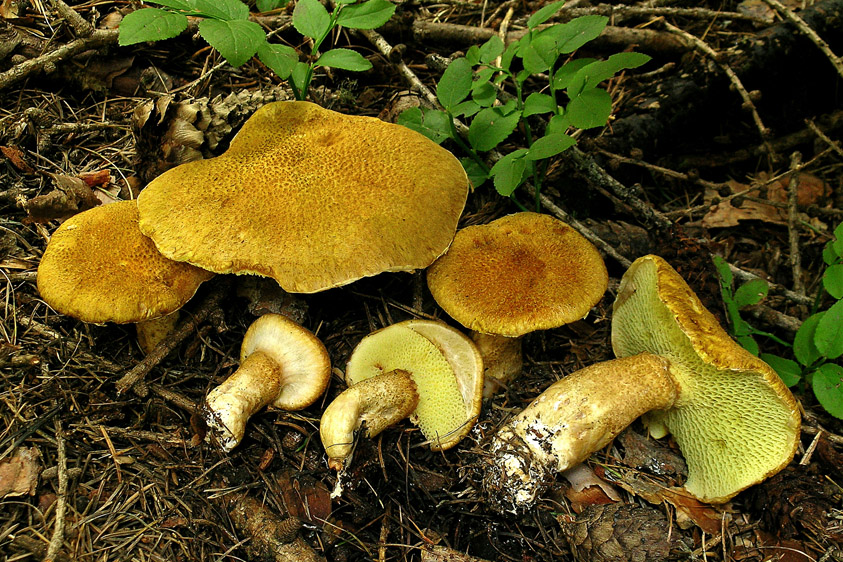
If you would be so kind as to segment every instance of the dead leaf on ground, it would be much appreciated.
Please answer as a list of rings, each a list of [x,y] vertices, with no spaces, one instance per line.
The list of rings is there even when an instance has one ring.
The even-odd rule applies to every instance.
[[[24,173],[33,173],[34,169],[26,162],[22,151],[14,147],[0,146],[0,151],[5,157],[9,159],[13,166],[18,170]]]
[[[29,215],[27,218],[28,222],[46,222],[53,219],[67,218],[85,210],[98,206],[101,202],[92,189],[81,178],[60,174],[51,174],[57,188],[49,193],[32,198],[25,204],[25,208]]]
[[[42,468],[39,463],[40,453],[36,447],[30,448],[19,448],[11,458],[0,461],[0,499],[9,496],[34,495],[38,484],[38,477]]]

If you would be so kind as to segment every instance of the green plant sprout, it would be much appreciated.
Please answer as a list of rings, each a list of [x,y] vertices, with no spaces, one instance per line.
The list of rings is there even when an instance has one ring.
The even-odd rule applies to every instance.
[[[535,190],[536,208],[539,209],[539,195],[547,169],[547,160],[577,143],[567,132],[571,128],[586,129],[604,126],[611,114],[612,101],[608,92],[597,85],[625,69],[636,68],[650,60],[650,56],[632,52],[616,54],[603,61],[587,58],[570,60],[561,66],[556,65],[562,55],[570,54],[598,36],[609,22],[605,16],[583,16],[566,23],[541,26],[561,8],[564,2],[558,1],[547,5],[534,13],[527,21],[528,32],[520,39],[507,46],[495,35],[482,45],[469,48],[465,56],[453,60],[445,70],[436,89],[436,96],[444,110],[413,108],[401,113],[398,122],[427,136],[439,144],[449,138],[469,155],[461,161],[476,188],[490,178],[499,194],[510,198],[524,210],[512,194],[531,177]],[[490,168],[479,154],[494,150],[520,126],[527,148],[519,148],[506,154]],[[529,77],[546,74],[547,92],[533,92],[526,96],[525,86]],[[453,120],[459,117],[470,119],[466,143],[457,132]],[[533,129],[529,117],[549,114],[550,118],[542,132]],[[561,91],[567,95],[567,105],[558,104],[557,95]]]
[[[823,250],[823,259],[826,266],[822,279],[822,286],[815,299],[811,314],[797,331],[792,345],[768,333],[755,329],[740,317],[740,308],[758,303],[766,296],[769,286],[765,281],[758,279],[747,282],[732,293],[732,274],[723,258],[714,257],[720,280],[722,293],[733,334],[741,345],[749,351],[757,355],[775,369],[786,385],[791,387],[801,383],[805,386],[810,386],[820,405],[830,414],[839,419],[843,419],[843,369],[838,361],[843,354],[843,223],[834,230],[834,239],[826,244]],[[761,353],[753,335],[766,336],[791,349],[795,360],[768,353]],[[826,310],[818,310],[825,291],[836,301]]]
[[[124,17],[119,28],[119,45],[128,45],[148,41],[157,41],[176,37],[188,27],[188,16],[202,18],[198,25],[199,34],[233,66],[239,67],[255,56],[283,80],[288,80],[294,96],[297,100],[305,100],[316,67],[327,67],[353,71],[365,71],[372,67],[371,62],[355,51],[337,47],[320,53],[323,42],[338,26],[354,29],[373,29],[386,23],[393,15],[396,7],[387,0],[368,0],[355,4],[355,0],[337,0],[331,13],[317,0],[298,0],[293,11],[292,23],[295,29],[313,41],[308,62],[300,62],[297,50],[285,45],[270,43],[266,33],[258,23],[249,20],[249,7],[238,0],[153,0],[163,8],[146,8],[132,12]],[[257,0],[257,8],[263,12],[286,5],[287,0]]]

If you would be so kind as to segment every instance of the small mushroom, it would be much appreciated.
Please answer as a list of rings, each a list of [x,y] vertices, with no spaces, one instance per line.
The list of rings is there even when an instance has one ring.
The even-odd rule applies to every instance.
[[[384,430],[410,415],[417,408],[419,397],[415,382],[407,371],[397,369],[387,373],[361,381],[342,392],[325,410],[320,421],[320,436],[328,458],[329,467],[339,472],[343,469],[353,450],[354,435],[365,423],[365,436],[369,438],[376,436]]]
[[[430,443],[433,450],[445,450],[454,446],[469,432],[480,412],[483,377],[482,357],[469,338],[444,323],[427,320],[411,320],[391,325],[368,335],[357,345],[348,361],[345,377],[346,383],[353,387],[364,380],[398,369],[404,370],[410,373],[416,385],[419,397],[418,404],[409,419],[417,424]]]
[[[137,323],[138,336],[144,350],[149,352],[161,338],[166,336],[176,317],[174,313],[194,295],[201,283],[211,278],[214,274],[194,266],[168,259],[159,253],[151,240],[142,234],[138,226],[138,214],[136,202],[132,200],[112,203],[89,209],[66,220],[53,234],[38,266],[37,283],[39,292],[44,300],[58,312],[91,323]],[[164,336],[159,335],[162,325]]]
[[[308,102],[277,102],[264,105],[245,123],[224,154],[211,159],[186,163],[167,171],[151,182],[139,195],[140,227],[165,256],[220,273],[255,274],[274,278],[288,293],[314,293],[386,271],[406,271],[426,267],[445,251],[452,240],[467,197],[469,182],[460,162],[445,149],[410,129],[369,117],[343,115]]]
[[[449,250],[428,269],[427,282],[434,299],[451,317],[472,331],[472,338],[481,350],[486,368],[484,396],[488,398],[522,372],[521,337],[533,331],[555,328],[582,318],[600,300],[608,285],[608,275],[602,258],[594,246],[567,224],[545,214],[522,212],[503,217],[485,225],[467,227],[458,232]]]
[[[483,486],[499,510],[516,511],[530,507],[546,488],[552,475],[584,460],[644,413],[656,438],[672,432],[689,466],[685,490],[704,502],[723,503],[742,490],[778,472],[791,461],[798,444],[800,420],[798,407],[791,393],[768,365],[734,342],[677,273],[664,260],[654,255],[637,259],[622,278],[614,309],[612,332],[613,349],[620,358],[587,367],[556,382],[496,434],[491,445],[492,457]]]
[[[242,344],[239,369],[224,382],[208,394],[204,409],[206,422],[223,449],[229,452],[242,440],[248,420],[255,412],[267,405],[286,410],[299,410],[313,404],[324,391],[330,379],[330,358],[322,342],[310,331],[282,315],[267,314],[257,319],[247,330]]]

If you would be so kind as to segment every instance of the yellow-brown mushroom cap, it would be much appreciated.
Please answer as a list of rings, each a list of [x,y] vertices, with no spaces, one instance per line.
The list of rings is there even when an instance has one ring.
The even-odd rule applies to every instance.
[[[160,175],[143,190],[139,199],[141,230],[153,239],[163,255],[220,273],[254,274],[272,277],[288,292],[312,293],[383,272],[425,268],[446,250],[452,239],[468,193],[468,179],[457,158],[419,133],[374,118],[340,114],[307,102],[276,102],[263,106],[246,122],[225,153],[215,158],[183,164]]]
[[[138,213],[135,201],[122,201],[93,208],[71,217],[54,232],[40,262],[37,277],[38,290],[44,300],[58,312],[91,323],[132,323],[162,316],[177,310],[193,296],[200,284],[214,276],[211,272],[166,258],[158,252],[153,242],[141,233],[138,227]]]
[[[521,336],[532,331],[557,327],[584,317],[601,298],[608,284],[608,275],[602,258],[594,246],[567,224],[547,215],[525,212],[503,217],[485,225],[467,227],[458,232],[449,250],[428,269],[427,279],[429,288],[437,303],[452,317],[466,327],[478,332],[513,337]]]

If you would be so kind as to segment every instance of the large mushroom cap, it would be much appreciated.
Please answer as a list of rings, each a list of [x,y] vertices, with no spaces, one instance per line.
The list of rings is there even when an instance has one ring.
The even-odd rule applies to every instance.
[[[772,368],[733,341],[675,270],[659,256],[644,256],[633,263],[622,279],[615,304],[612,325],[612,343],[615,354],[620,358],[648,351],[669,359],[680,393],[674,408],[649,414],[650,430],[656,436],[671,431],[688,463],[689,476],[684,488],[703,501],[719,503],[780,470],[790,462],[798,444],[800,414],[793,396]]]
[[[500,218],[488,224],[464,228],[458,232],[449,250],[428,269],[428,286],[437,303],[452,317],[466,327],[478,332],[515,337],[537,330],[554,328],[584,317],[603,295],[608,283],[608,275],[602,258],[594,246],[567,224],[545,214],[522,212]]]
[[[187,163],[165,172],[143,190],[139,200],[142,231],[154,240],[159,250],[169,258],[188,262],[218,273],[256,274],[272,277],[288,292],[313,293],[385,271],[401,271],[426,267],[446,250],[452,239],[468,193],[468,179],[459,161],[447,151],[415,131],[369,117],[343,115],[307,102],[276,102],[263,106],[249,119],[223,155],[207,160]]]
[[[38,290],[44,300],[58,312],[92,323],[131,323],[164,316],[178,309],[192,297],[201,283],[212,277],[212,273],[193,266],[168,259],[159,253],[152,241],[141,233],[138,227],[138,213],[135,201],[122,201],[93,208],[71,217],[54,232],[40,262],[37,277]]]

